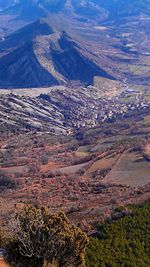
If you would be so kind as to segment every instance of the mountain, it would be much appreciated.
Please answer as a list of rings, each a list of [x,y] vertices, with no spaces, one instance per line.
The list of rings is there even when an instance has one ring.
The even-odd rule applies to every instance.
[[[0,72],[0,88],[8,88],[45,87],[58,84],[66,84],[73,81],[77,81],[87,85],[92,84],[95,76],[100,76],[110,78],[114,78],[93,61],[91,51],[88,51],[81,40],[76,41],[65,32],[63,31],[58,32],[58,22],[55,28],[51,27],[48,19],[43,19],[29,25],[7,37],[4,41],[0,42],[0,63],[1,67]],[[60,25],[61,20],[59,22]]]
[[[29,0],[10,0],[12,1],[6,0],[7,1],[0,0],[0,38],[2,38],[30,23],[34,22],[40,18],[49,14],[49,12],[51,13],[55,12],[59,12],[63,6],[63,2],[62,0],[54,1],[49,1]]]
[[[46,87],[52,85],[74,83],[87,85],[94,84],[95,77],[105,77],[109,79],[116,79],[122,81],[126,81],[130,84],[135,84],[148,86],[150,79],[148,73],[149,41],[149,24],[148,15],[150,10],[149,5],[149,0],[140,1],[136,0],[132,1],[120,1],[116,0],[110,1],[98,1],[94,0],[84,1],[67,0],[61,1],[50,1],[42,0],[29,1],[20,0],[10,3],[8,0],[8,6],[0,12],[0,16],[3,18],[0,33],[1,38],[0,43],[0,62],[1,66],[0,73],[0,88]],[[29,24],[19,29],[20,25]],[[40,16],[45,16],[41,20]]]

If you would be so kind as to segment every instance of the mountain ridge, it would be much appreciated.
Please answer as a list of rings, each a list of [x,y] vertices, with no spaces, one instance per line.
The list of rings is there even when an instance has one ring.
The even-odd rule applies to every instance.
[[[87,52],[83,45],[82,41],[77,42],[65,32],[56,31],[44,20],[40,20],[29,25],[7,37],[4,41],[0,42],[0,62],[1,66],[0,75],[0,88],[11,87],[17,88],[49,86],[59,84],[64,84],[75,80],[87,85],[93,83],[94,76],[101,76],[113,79],[113,76],[109,74],[99,66],[92,60],[89,57],[90,52]],[[7,76],[4,74],[7,73]]]

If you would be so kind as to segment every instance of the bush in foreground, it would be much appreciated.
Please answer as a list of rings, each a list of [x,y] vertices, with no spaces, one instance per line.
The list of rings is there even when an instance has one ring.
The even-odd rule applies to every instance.
[[[27,205],[21,211],[16,213],[14,231],[12,239],[6,247],[6,259],[10,262],[12,266],[23,267],[41,267],[39,266],[47,267],[51,266],[72,267],[84,266],[84,258],[85,248],[88,243],[88,239],[85,233],[84,233],[78,228],[71,224],[71,223],[64,213],[54,214],[49,214],[48,210],[44,208],[39,208]]]

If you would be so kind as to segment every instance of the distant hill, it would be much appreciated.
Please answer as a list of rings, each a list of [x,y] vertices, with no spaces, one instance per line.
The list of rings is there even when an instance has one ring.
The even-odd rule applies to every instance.
[[[76,14],[76,15],[80,15],[86,17],[92,17],[96,19],[96,15],[98,16],[97,18],[102,20],[107,18],[116,20],[120,17],[125,16],[129,16],[140,15],[141,13],[150,14],[150,0],[144,0],[143,1],[137,0],[126,0],[128,1],[120,0],[105,0],[107,1],[99,0],[78,1],[76,0],[48,0],[50,1],[44,0],[20,0],[14,1],[16,0],[8,1],[10,0],[5,1],[1,0],[0,5],[2,8],[2,13],[8,15],[16,14],[20,18],[29,20],[38,18],[49,13],[66,12],[70,11]]]
[[[132,16],[144,14],[150,15],[150,0],[125,0],[127,1],[121,0],[104,0],[106,1],[100,0],[94,0],[90,2],[94,2],[96,3],[105,9],[108,13],[108,18],[116,20],[121,17],[130,16]]]

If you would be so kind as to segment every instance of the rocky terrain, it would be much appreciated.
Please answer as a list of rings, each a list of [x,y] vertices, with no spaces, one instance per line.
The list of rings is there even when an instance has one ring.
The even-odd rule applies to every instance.
[[[23,132],[34,131],[42,132],[47,131],[57,135],[64,133],[68,134],[78,130],[90,127],[92,128],[97,125],[100,125],[105,122],[109,123],[123,119],[132,117],[137,118],[142,114],[149,114],[150,103],[149,94],[146,90],[142,94],[138,91],[129,90],[129,92],[125,91],[123,84],[115,81],[109,81],[105,78],[98,79],[98,87],[89,86],[84,88],[78,86],[77,88],[61,86],[57,86],[46,88],[33,89],[0,90],[0,121],[1,125],[0,132],[4,132],[8,130],[11,132]],[[105,91],[106,85],[107,87],[107,91]]]

